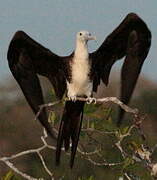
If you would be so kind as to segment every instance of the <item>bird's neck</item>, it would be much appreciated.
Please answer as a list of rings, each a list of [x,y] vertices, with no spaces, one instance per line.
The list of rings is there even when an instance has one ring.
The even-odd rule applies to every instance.
[[[87,42],[81,41],[77,40],[79,41],[76,41],[76,48],[74,53],[74,57],[77,59],[81,59],[79,60],[83,59],[81,60],[85,59],[88,59],[89,56],[88,51],[88,47]]]

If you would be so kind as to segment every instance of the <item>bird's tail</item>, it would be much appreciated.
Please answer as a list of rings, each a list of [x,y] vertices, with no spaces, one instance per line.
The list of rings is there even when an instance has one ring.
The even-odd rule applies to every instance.
[[[67,101],[65,105],[64,111],[63,114],[60,125],[58,137],[57,143],[56,156],[56,165],[59,165],[60,161],[61,151],[61,149],[64,143],[65,152],[66,151],[69,149],[70,143],[70,139],[72,143],[71,151],[71,155],[70,166],[72,169],[74,162],[74,160],[76,152],[79,139],[79,136],[81,128],[83,116],[83,108],[85,103],[81,101],[71,102],[73,101]]]

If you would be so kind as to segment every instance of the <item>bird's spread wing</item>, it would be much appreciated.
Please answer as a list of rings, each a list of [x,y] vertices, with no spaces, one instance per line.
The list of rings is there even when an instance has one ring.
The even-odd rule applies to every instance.
[[[144,61],[147,56],[151,43],[151,34],[147,26],[142,19],[135,14],[130,12],[118,27],[109,35],[98,49],[94,52],[90,54],[92,60],[94,72],[94,91],[96,91],[101,79],[107,86],[110,72],[112,66],[117,60],[122,58],[122,57],[126,56],[123,65],[121,73],[121,101],[127,104],[129,101],[132,94],[138,77],[142,67]],[[118,119],[119,123],[120,123],[124,113],[121,109]]]
[[[42,46],[29,37],[27,34],[21,31],[17,31],[19,32],[16,32],[10,44],[8,51],[8,59],[10,70],[20,86],[29,104],[35,113],[37,113],[39,109],[39,105],[43,104],[44,102],[41,88],[39,80],[37,76],[37,74],[45,76],[50,80],[54,88],[56,95],[58,98],[62,98],[63,95],[66,88],[65,79],[63,69],[63,65],[62,61],[63,59]],[[55,136],[47,120],[47,117],[45,109],[39,116],[39,119],[42,125],[44,126],[51,136]]]

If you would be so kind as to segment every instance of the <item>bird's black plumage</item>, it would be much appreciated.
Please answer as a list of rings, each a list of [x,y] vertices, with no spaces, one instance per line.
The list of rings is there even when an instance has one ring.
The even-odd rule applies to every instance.
[[[129,13],[126,17],[122,22],[105,40],[102,44],[96,51],[91,54],[91,58],[93,59],[93,70],[95,71],[94,82],[95,83],[94,90],[95,92],[97,89],[98,84],[99,86],[101,80],[107,85],[108,83],[110,71],[114,63],[125,56],[124,62],[122,67],[121,76],[121,85],[120,98],[122,102],[126,104],[128,103],[133,92],[135,86],[144,61],[148,54],[151,43],[151,33],[147,26],[140,17],[133,13]],[[120,109],[118,121],[119,126],[123,117],[124,111]]]
[[[72,142],[71,153],[70,167],[73,167],[74,159],[76,153],[79,137],[80,132],[83,118],[83,112],[84,102],[78,101],[75,102],[67,101],[65,105],[65,106],[61,122],[59,132],[57,144],[56,159],[56,164],[58,165],[60,162],[60,158],[61,150],[63,143],[66,151],[69,149],[70,142],[70,138]]]
[[[98,49],[94,52],[89,54],[91,65],[90,79],[93,84],[93,91],[96,92],[101,80],[107,85],[111,68],[114,63],[125,56],[121,74],[121,92],[120,99],[126,104],[128,103],[132,94],[144,61],[147,56],[151,43],[151,34],[147,26],[142,19],[132,12],[131,14],[127,15],[120,25],[109,35]],[[73,58],[73,53],[69,56],[63,57],[56,55],[33,40],[27,34],[22,31],[15,32],[15,34],[9,46],[8,53],[8,60],[11,71],[21,88],[26,98],[34,113],[37,113],[39,109],[39,105],[44,104],[44,102],[39,80],[37,74],[42,75],[48,78],[52,84],[54,88],[56,96],[61,99],[67,88],[66,81],[70,82],[72,79],[71,66]],[[80,132],[83,115],[83,110],[84,102],[75,101],[77,102],[67,101],[64,109],[59,131],[56,155],[56,163],[59,164],[60,160],[61,147],[64,143],[65,150],[69,149],[70,140],[72,140],[71,157],[70,167],[74,166],[73,165]],[[38,116],[41,123],[52,137],[56,138],[55,133],[48,123],[46,111],[45,110]],[[121,109],[118,118],[118,122],[120,125],[124,113]]]

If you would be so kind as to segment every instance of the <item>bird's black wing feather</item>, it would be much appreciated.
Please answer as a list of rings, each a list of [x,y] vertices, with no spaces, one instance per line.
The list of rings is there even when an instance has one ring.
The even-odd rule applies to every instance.
[[[60,125],[59,133],[58,137],[56,153],[56,165],[59,165],[60,161],[61,149],[63,144],[66,151],[69,149],[70,143],[70,139],[72,143],[71,150],[71,155],[70,166],[72,169],[74,162],[74,160],[76,152],[79,139],[79,137],[81,129],[83,117],[83,110],[85,102],[79,101],[74,102],[68,101],[67,101],[65,105],[65,106],[62,118]]]
[[[37,113],[39,109],[39,105],[43,104],[44,102],[41,88],[39,80],[37,76],[37,74],[45,76],[50,80],[54,88],[56,95],[58,98],[62,98],[66,88],[64,72],[63,71],[63,59],[42,46],[29,37],[27,34],[22,31],[17,31],[19,32],[16,32],[10,44],[8,51],[8,61],[10,69],[13,75],[17,81],[21,88],[29,104],[35,113]],[[39,119],[41,123],[46,129],[49,133],[50,135],[54,137],[55,135],[47,120],[47,117],[45,109],[41,114],[40,113]]]
[[[144,21],[135,14],[130,12],[118,27],[109,35],[98,49],[94,52],[90,54],[92,61],[92,65],[94,70],[93,75],[94,73],[94,86],[93,90],[96,91],[101,79],[107,86],[108,82],[109,76],[112,66],[117,60],[122,58],[122,57],[126,56],[123,65],[121,73],[121,101],[127,104],[129,101],[132,94],[138,78],[140,72],[144,61],[148,54],[151,43],[151,34],[147,26]],[[118,123],[120,123],[124,113],[121,109],[118,118]]]

